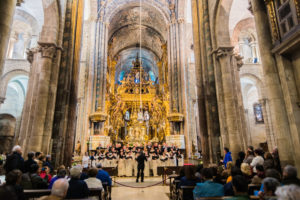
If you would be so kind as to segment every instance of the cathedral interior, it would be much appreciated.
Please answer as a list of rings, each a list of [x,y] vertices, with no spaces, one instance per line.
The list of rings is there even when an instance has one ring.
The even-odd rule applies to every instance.
[[[205,166],[217,162],[224,156],[223,148],[228,146],[235,160],[241,150],[246,150],[248,146],[260,147],[267,152],[277,147],[282,165],[291,164],[300,170],[300,6],[299,0],[116,0],[1,0],[0,7],[0,152],[10,152],[13,146],[18,144],[22,147],[24,155],[31,151],[40,152],[51,155],[54,165],[71,165],[73,155],[80,157],[99,146],[121,143],[128,145],[154,143],[174,145],[183,150],[186,159],[195,159],[200,152]]]

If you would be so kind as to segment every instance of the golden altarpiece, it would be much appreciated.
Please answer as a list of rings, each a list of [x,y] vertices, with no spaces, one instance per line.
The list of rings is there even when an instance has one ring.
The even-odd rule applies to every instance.
[[[99,138],[108,138],[103,144],[114,142],[122,142],[128,144],[144,144],[148,142],[162,142],[166,140],[166,137],[170,136],[172,122],[179,123],[183,121],[183,115],[175,113],[170,113],[170,107],[168,83],[168,68],[166,47],[164,44],[163,48],[164,52],[161,60],[155,64],[157,64],[159,74],[156,81],[151,80],[149,73],[145,71],[139,53],[136,56],[132,61],[132,66],[130,70],[119,83],[115,83],[116,69],[117,61],[108,58],[108,67],[106,79],[106,88],[105,111],[99,110],[90,115],[90,119],[94,124],[93,135],[90,148],[94,149],[101,142]],[[98,126],[101,122],[104,126]]]

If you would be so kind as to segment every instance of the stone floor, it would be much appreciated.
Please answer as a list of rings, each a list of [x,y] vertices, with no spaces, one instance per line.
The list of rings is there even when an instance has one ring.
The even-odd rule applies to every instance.
[[[144,188],[130,188],[133,187],[147,186],[152,185],[161,181],[161,177],[156,177],[158,178],[146,178],[144,182],[145,183],[137,183],[135,182],[135,178],[117,178],[116,181],[120,183],[126,185],[131,187],[129,187],[121,186],[116,184],[112,189],[112,200],[120,200],[124,199],[137,200],[151,200],[155,199],[160,200],[169,200],[169,186],[164,186],[161,184],[157,185],[159,186],[155,186]]]

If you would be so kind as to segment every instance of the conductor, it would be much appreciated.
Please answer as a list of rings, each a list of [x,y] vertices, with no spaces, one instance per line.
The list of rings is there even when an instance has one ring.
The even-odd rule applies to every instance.
[[[144,172],[145,164],[144,164],[147,159],[142,151],[139,154],[139,155],[136,159],[138,163],[137,176],[136,182],[139,182],[139,178],[141,175],[141,182],[144,182]]]

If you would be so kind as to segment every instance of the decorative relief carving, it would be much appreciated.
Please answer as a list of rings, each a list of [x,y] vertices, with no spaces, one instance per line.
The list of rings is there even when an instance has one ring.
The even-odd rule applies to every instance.
[[[56,45],[52,44],[43,43],[39,43],[40,47],[39,45],[39,52],[41,52],[42,57],[46,58],[50,58],[51,59],[55,57],[56,56],[56,52],[57,48]]]
[[[235,54],[234,56],[236,60],[236,63],[239,71],[240,69],[243,65],[244,64],[243,61],[243,56],[238,55],[240,54]]]
[[[36,52],[36,48],[31,48],[33,49],[27,49],[26,53],[27,55],[27,59],[30,64],[32,64],[34,57],[34,53]]]
[[[265,3],[267,7],[269,19],[269,21],[271,29],[272,38],[273,44],[279,40],[280,40],[280,36],[278,26],[278,22],[276,17],[275,6],[274,1],[272,0],[265,0]]]
[[[233,47],[219,47],[218,49],[213,52],[214,53],[216,53],[218,59],[219,58],[225,56],[231,55],[229,56],[233,55]]]
[[[16,5],[19,6],[22,4],[20,3],[24,3],[24,0],[17,0],[17,1]]]
[[[4,97],[0,97],[0,104],[3,104],[6,98]]]

